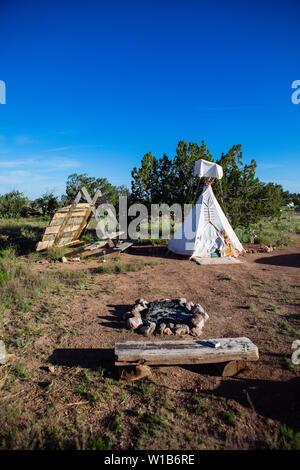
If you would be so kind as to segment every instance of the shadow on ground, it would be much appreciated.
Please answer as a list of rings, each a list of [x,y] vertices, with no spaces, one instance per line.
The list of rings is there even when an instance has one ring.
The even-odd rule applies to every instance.
[[[133,246],[128,249],[128,253],[131,255],[140,256],[146,256],[163,258],[186,259],[186,257],[178,255],[176,255],[170,252],[165,245],[160,246],[144,245],[137,245]]]
[[[107,367],[112,370],[114,367],[114,349],[106,348],[93,349],[89,348],[80,348],[76,349],[55,349],[49,359],[54,365],[62,366],[75,367],[80,367],[93,369],[97,370],[101,366],[105,365]]]
[[[262,380],[239,378],[222,380],[221,384],[213,392],[214,396],[225,398],[239,402],[242,406],[250,408],[255,412],[267,418],[277,420],[291,427],[298,432],[300,429],[300,376],[284,382],[268,380]],[[202,391],[201,393],[212,395],[212,390]]]
[[[1,226],[0,231],[0,250],[5,249],[9,247],[13,247],[19,255],[27,254],[35,251],[36,245],[38,241],[42,238],[45,228],[43,227],[29,225],[23,224],[25,225],[13,225]]]
[[[264,264],[277,266],[294,267],[300,267],[300,254],[287,254],[283,255],[273,256],[257,259],[255,262],[260,264]]]
[[[101,319],[101,324],[108,327],[121,329],[125,327],[125,323],[122,319],[122,315],[132,309],[133,306],[128,304],[118,305],[113,304],[109,304],[108,307],[110,308],[109,313],[112,315],[106,316],[101,316],[97,318]]]

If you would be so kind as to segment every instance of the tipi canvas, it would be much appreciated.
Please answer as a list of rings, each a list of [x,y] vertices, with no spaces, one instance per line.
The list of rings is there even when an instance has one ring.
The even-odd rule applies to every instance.
[[[182,225],[176,232],[168,245],[168,249],[177,254],[186,255],[192,257],[208,257],[213,255],[224,256],[236,256],[243,251],[243,248],[214,195],[211,185],[211,181],[214,177],[221,178],[223,173],[218,169],[222,168],[218,165],[202,160],[206,164],[210,174],[210,178],[206,177],[204,189],[197,202],[190,212]],[[200,168],[201,174],[197,173],[200,176],[207,176],[203,164],[200,166],[198,161],[195,166],[195,170]],[[212,165],[216,167],[214,173],[212,173]]]

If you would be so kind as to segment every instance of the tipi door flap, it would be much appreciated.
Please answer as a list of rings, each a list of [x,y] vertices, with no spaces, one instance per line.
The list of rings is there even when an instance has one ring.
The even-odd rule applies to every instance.
[[[216,251],[216,248],[223,253],[224,241],[220,234],[213,224],[207,223],[204,228],[201,232],[197,237],[195,249],[194,256],[210,256],[210,254]]]

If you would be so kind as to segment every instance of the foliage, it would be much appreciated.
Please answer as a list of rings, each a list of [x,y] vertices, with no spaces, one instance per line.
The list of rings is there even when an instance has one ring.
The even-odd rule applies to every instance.
[[[274,219],[273,220],[267,217],[263,217],[259,222],[249,226],[247,228],[239,227],[236,229],[236,233],[239,239],[242,243],[252,243],[276,246],[286,246],[294,241],[292,234],[293,232],[300,231],[300,214],[286,209],[281,210],[280,220]]]
[[[60,204],[57,197],[55,196],[54,196],[53,192],[46,192],[39,198],[34,201],[34,206],[38,211],[40,210],[43,216],[53,216],[53,215],[59,206]]]
[[[183,141],[179,141],[174,159],[170,160],[168,156],[164,154],[161,159],[157,159],[151,152],[146,154],[142,160],[140,169],[134,168],[132,172],[132,201],[148,205],[166,203],[171,205],[173,203],[192,203],[200,192],[199,184],[199,180],[193,177],[193,168],[195,161],[201,158],[212,161],[212,158],[203,141],[200,147],[196,144],[192,143],[188,144]]]
[[[62,203],[65,205],[73,203],[74,200],[79,190],[84,186],[92,197],[98,188],[100,190],[107,201],[107,202],[116,206],[118,202],[119,195],[128,195],[128,189],[124,186],[115,186],[110,183],[106,178],[100,178],[90,177],[86,174],[79,174],[75,173],[68,176],[66,184],[66,195],[62,196]]]
[[[0,197],[0,216],[3,217],[10,218],[19,217],[24,206],[28,203],[28,199],[24,195],[23,193],[17,190],[14,190],[9,193],[7,193]]]
[[[175,203],[184,204],[195,203],[203,190],[203,180],[193,176],[194,163],[201,158],[210,161],[215,161],[203,141],[201,145],[179,141],[173,161],[166,154],[159,160],[150,152],[143,157],[140,169],[134,168],[132,172],[132,201],[146,204],[149,208],[150,204],[160,204],[165,203],[171,205]],[[214,191],[225,213],[234,227],[241,225],[245,227],[258,222],[262,216],[274,217],[280,217],[280,207],[291,200],[291,196],[288,192],[284,192],[281,186],[273,183],[263,183],[255,175],[256,163],[253,159],[248,165],[243,163],[241,145],[234,145],[226,154],[222,154],[215,162],[223,167],[224,177],[214,183]]]

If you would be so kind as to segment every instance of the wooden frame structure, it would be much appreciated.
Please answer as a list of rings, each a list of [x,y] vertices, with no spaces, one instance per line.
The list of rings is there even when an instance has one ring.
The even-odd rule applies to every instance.
[[[100,197],[102,204],[107,204],[106,200],[100,190],[98,189],[92,199],[85,187],[82,187],[78,192],[73,203],[70,205],[59,209],[54,215],[49,225],[45,231],[42,240],[37,244],[36,251],[40,251],[51,247],[52,246],[60,246],[73,245],[78,243],[78,239],[88,224],[93,214],[98,222],[98,226],[102,232],[105,239],[112,249],[115,245],[109,236],[105,236],[105,228],[101,219],[97,216],[96,207],[96,203]],[[108,214],[114,221],[117,228],[118,222],[108,205],[107,210]],[[86,203],[80,203],[81,198],[85,198]]]

